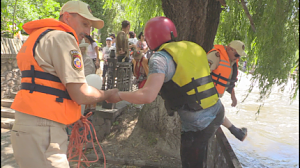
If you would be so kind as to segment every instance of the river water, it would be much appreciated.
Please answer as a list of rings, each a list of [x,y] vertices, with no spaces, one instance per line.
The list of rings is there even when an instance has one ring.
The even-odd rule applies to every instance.
[[[289,82],[284,92],[282,93],[278,91],[278,87],[274,87],[268,99],[264,100],[264,105],[261,109],[259,115],[256,115],[257,110],[262,102],[258,102],[259,94],[259,89],[257,83],[246,100],[242,104],[241,102],[245,97],[248,92],[251,76],[239,71],[239,80],[235,88],[235,91],[238,102],[237,107],[231,107],[231,101],[230,94],[226,92],[221,100],[225,107],[225,114],[236,127],[246,127],[248,130],[248,135],[242,143],[234,137],[224,126],[222,128],[240,162],[244,168],[290,168],[299,167],[299,92],[295,101],[291,105],[289,101],[288,92],[291,82]]]

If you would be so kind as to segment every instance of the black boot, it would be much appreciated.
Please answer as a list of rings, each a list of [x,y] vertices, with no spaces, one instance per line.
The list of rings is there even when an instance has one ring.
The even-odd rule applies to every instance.
[[[242,141],[246,138],[247,134],[247,128],[242,127],[240,130],[240,128],[236,128],[233,124],[230,128],[228,128],[233,135],[238,139],[241,141]]]

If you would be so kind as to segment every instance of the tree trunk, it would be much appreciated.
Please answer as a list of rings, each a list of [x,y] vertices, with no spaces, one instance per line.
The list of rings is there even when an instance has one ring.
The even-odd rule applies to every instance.
[[[174,23],[176,27],[178,34],[178,41],[184,40],[191,41],[196,43],[203,47],[203,49],[207,52],[212,49],[214,40],[218,27],[221,10],[221,6],[219,1],[213,0],[175,0],[177,1],[171,0],[162,0],[162,7],[166,16],[171,19]]]
[[[162,0],[162,5],[165,15],[173,21],[177,29],[178,35],[178,41],[185,40],[194,42],[200,45],[207,52],[212,49],[214,40],[218,27],[221,10],[221,6],[219,1],[213,0]],[[150,104],[146,104],[139,115],[139,119],[137,125],[139,127],[146,131],[157,133],[161,137],[158,139],[163,141],[156,144],[164,144],[165,146],[161,145],[156,147],[164,151],[173,155],[179,157],[180,143],[180,132],[181,128],[180,119],[177,113],[172,117],[168,116],[165,108],[163,99],[159,95],[155,101]]]
[[[145,104],[139,114],[139,118],[137,123],[137,127],[142,129],[148,133],[151,132],[155,134],[155,136],[153,135],[155,137],[159,136],[158,141],[156,148],[175,157],[179,158],[180,140],[180,132],[181,128],[180,119],[179,115],[176,113],[172,116],[168,116],[167,112],[164,106],[164,100],[160,97],[162,96],[157,96],[157,97],[153,102],[149,104]],[[138,131],[141,132],[143,131]]]

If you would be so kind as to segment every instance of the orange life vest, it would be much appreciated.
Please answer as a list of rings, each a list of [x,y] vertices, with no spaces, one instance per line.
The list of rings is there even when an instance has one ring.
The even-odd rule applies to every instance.
[[[26,23],[23,27],[24,29],[30,36],[23,45],[17,55],[17,60],[18,66],[22,73],[21,90],[17,94],[11,106],[11,108],[20,112],[50,120],[67,125],[73,123],[79,119],[81,115],[81,106],[71,99],[64,85],[63,85],[58,77],[44,71],[37,63],[35,59],[35,49],[41,38],[47,33],[53,30],[60,30],[72,34],[78,43],[78,39],[74,30],[70,27],[62,22],[52,19],[43,19]]]
[[[237,66],[238,68],[238,61],[237,59],[233,66],[233,72],[231,77],[229,80],[229,77],[231,73],[231,67],[229,57],[226,51],[226,50],[225,46],[221,45],[214,45],[214,48],[207,53],[209,53],[213,51],[218,51],[220,55],[220,59],[219,66],[214,70],[211,73],[212,78],[216,88],[219,94],[223,94],[225,91],[226,86],[228,88],[227,90],[230,94],[234,87],[237,80],[238,71]]]

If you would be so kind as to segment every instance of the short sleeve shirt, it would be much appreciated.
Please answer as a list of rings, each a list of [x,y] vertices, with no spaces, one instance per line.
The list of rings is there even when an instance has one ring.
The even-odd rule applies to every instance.
[[[79,47],[74,36],[65,32],[57,30],[55,30],[48,33],[42,38],[38,44],[35,51],[35,59],[40,67],[46,72],[59,77],[64,86],[68,83],[86,83],[84,72],[84,68],[83,61],[80,51]]]
[[[95,50],[96,46],[97,48],[97,44],[98,43],[94,42],[88,46],[87,49],[87,54],[89,57],[93,59],[97,58],[97,54]]]
[[[219,99],[218,102],[213,106],[209,108],[195,112],[186,111],[180,109],[177,111],[181,119],[181,123],[182,129],[183,132],[192,131],[200,131],[206,128],[215,118],[218,113],[219,110],[222,105],[222,104]],[[149,72],[148,76],[155,73],[161,73],[165,74],[165,76],[164,83],[169,81],[170,80],[171,80],[175,73],[176,68],[175,63],[170,55],[164,51],[158,51],[160,52],[155,52],[151,57],[149,61]]]
[[[110,51],[116,48],[113,46],[112,45],[109,49],[106,45],[105,48],[104,46],[102,50],[103,56],[103,58],[106,62],[108,57],[109,59]]]

